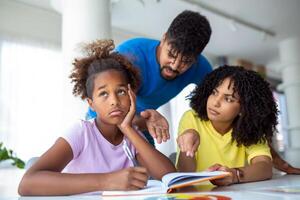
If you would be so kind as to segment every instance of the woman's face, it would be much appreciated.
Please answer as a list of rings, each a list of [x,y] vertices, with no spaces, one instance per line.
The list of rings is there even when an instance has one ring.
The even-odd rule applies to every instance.
[[[223,81],[218,87],[214,89],[208,98],[207,103],[207,115],[209,120],[213,122],[220,123],[231,124],[240,112],[240,103],[239,99],[241,98],[239,96],[236,92],[235,94],[233,89],[234,85],[234,82],[229,78],[227,78],[223,80]]]
[[[103,123],[112,124],[116,125],[122,122],[129,110],[131,102],[128,93],[128,83],[126,79],[122,73],[115,70],[107,70],[96,75],[94,82],[93,95],[92,99],[88,99],[88,103],[89,103],[91,107],[97,114],[98,119]]]

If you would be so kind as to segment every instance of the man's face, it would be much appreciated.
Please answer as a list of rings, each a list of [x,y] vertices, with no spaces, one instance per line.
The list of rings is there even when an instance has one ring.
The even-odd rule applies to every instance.
[[[191,65],[195,62],[195,59],[193,58],[188,57],[184,56],[180,53],[179,53],[174,49],[172,49],[170,44],[169,44],[167,39],[163,39],[166,37],[164,37],[161,42],[157,50],[157,58],[160,65],[161,76],[165,79],[169,80],[173,80],[174,79],[181,74],[188,70]]]

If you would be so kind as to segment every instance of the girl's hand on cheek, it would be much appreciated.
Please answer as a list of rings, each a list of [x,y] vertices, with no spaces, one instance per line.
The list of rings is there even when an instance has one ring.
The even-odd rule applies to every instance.
[[[132,90],[130,84],[128,84],[128,93],[130,100],[131,104],[129,110],[124,119],[118,126],[120,129],[121,130],[132,127],[132,121],[134,117],[136,110],[136,96],[134,92]]]

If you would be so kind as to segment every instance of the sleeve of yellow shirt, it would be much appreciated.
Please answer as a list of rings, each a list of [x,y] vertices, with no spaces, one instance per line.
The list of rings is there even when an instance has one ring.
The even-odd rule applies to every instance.
[[[178,132],[178,136],[182,134],[185,130],[190,129],[195,129],[196,131],[194,116],[194,114],[192,110],[189,110],[185,112],[181,118],[180,122],[179,123]]]
[[[267,142],[263,143],[260,143],[246,147],[246,151],[248,164],[252,163],[251,162],[251,159],[257,156],[267,156],[271,158],[272,160],[271,152],[270,154],[270,149],[267,143]]]

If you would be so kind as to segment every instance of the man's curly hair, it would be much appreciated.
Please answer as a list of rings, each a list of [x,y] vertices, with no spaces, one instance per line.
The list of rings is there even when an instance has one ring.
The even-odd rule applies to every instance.
[[[111,51],[115,48],[113,40],[97,40],[89,44],[84,44],[82,47],[84,53],[87,54],[86,57],[74,60],[73,65],[74,67],[70,76],[72,83],[75,83],[73,89],[73,93],[75,96],[79,96],[83,99],[89,98],[92,99],[92,95],[94,87],[94,80],[97,74],[109,70],[115,70],[120,72],[127,78],[128,82],[133,90],[136,91],[140,85],[141,80],[140,79],[139,71],[122,55],[116,52]]]
[[[166,33],[166,38],[172,49],[177,53],[181,53],[183,56],[195,58],[201,53],[209,41],[211,34],[211,28],[207,18],[196,12],[186,10],[179,14],[172,22]]]
[[[253,71],[244,69],[243,67],[233,66],[226,66],[226,65],[216,69],[205,77],[203,83],[197,86],[194,90],[187,98],[190,99],[190,107],[198,113],[199,118],[206,121],[209,120],[207,114],[207,102],[208,98],[212,93],[212,91],[220,85],[225,78],[230,78],[233,85],[234,93],[238,94],[240,98],[241,115],[238,115],[234,120],[232,126],[233,129],[232,134],[232,141],[236,141],[238,145],[250,146],[251,145],[266,141],[270,142],[274,132],[276,130],[278,109],[268,82],[263,79],[258,73]]]

